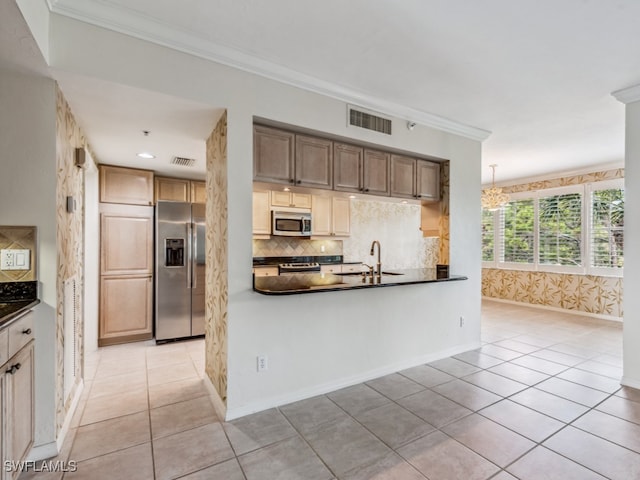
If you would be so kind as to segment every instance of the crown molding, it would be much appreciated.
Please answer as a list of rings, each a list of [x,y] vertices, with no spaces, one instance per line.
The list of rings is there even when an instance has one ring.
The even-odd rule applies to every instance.
[[[113,4],[94,0],[46,0],[51,12],[179,51],[257,75],[308,91],[377,111],[384,114],[415,122],[422,125],[458,135],[478,141],[483,141],[489,137],[490,131],[468,125],[443,117],[397,103],[377,98],[291,69],[259,58],[241,51],[203,39],[134,10],[122,8]]]
[[[498,182],[495,182],[495,186],[500,187],[510,187],[523,184],[541,182],[545,181],[590,174],[612,170],[623,169],[625,168],[625,161],[616,161],[592,165],[576,169],[556,171],[547,173],[542,175],[519,177]],[[487,182],[486,184],[482,184],[482,188],[486,188],[492,184]]]
[[[635,102],[640,101],[640,84],[615,91],[611,95],[619,101],[625,104],[627,104]]]

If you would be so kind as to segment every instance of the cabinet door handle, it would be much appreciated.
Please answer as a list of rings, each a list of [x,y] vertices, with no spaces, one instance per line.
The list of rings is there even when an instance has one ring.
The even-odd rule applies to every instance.
[[[21,364],[19,363],[13,365],[8,369],[7,369],[6,373],[13,375],[21,368]]]
[[[32,332],[31,328],[28,328],[22,331],[22,333],[26,335],[30,335]]]
[[[297,184],[301,184],[303,182],[301,180],[297,180]]]

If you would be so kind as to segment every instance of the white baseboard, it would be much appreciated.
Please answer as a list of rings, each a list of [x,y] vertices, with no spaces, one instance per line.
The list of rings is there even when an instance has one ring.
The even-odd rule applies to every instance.
[[[613,321],[621,323],[623,322],[623,317],[618,317],[610,315],[598,314],[594,313],[549,306],[545,305],[514,301],[513,300],[501,299],[493,297],[482,296],[482,300],[490,301],[528,307],[569,314],[589,317],[604,320]]]
[[[216,413],[220,419],[225,419],[227,411],[226,405],[225,404],[211,380],[205,372],[204,379],[204,383],[206,387],[209,391]]]
[[[623,376],[622,380],[621,381],[621,385],[629,387],[640,390],[640,380],[632,379]]]
[[[27,461],[37,461],[55,457],[61,450],[65,439],[70,427],[72,419],[74,415],[84,388],[84,382],[81,378],[75,390],[75,393],[71,401],[65,420],[61,429],[57,436],[56,441],[47,443],[42,445],[33,446],[27,457]]]
[[[354,385],[380,377],[416,366],[428,363],[481,347],[480,341],[463,345],[459,345],[436,353],[425,355],[401,362],[367,371],[359,374],[318,385],[279,395],[261,399],[238,407],[226,409],[226,417],[227,421],[272,408],[324,394]]]

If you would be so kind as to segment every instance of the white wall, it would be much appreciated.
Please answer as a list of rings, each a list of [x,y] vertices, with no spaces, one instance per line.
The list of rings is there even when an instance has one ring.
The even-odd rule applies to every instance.
[[[624,359],[623,384],[636,388],[640,388],[640,350],[638,346],[640,342],[640,297],[634,293],[640,291],[640,251],[636,246],[640,244],[640,187],[640,100],[626,105],[625,200],[625,224],[624,228],[625,244],[630,247],[625,250],[624,283],[625,296],[624,302],[623,349]]]
[[[346,106],[344,102],[281,84],[131,38],[53,15],[51,58],[54,67],[202,102],[213,107],[228,108],[228,256],[229,260],[228,361],[228,418],[305,396],[472,347],[479,343],[480,315],[480,143],[418,125],[413,131],[398,128],[391,137],[364,130],[346,127]],[[450,160],[451,188],[451,273],[469,275],[468,281],[352,292],[337,292],[276,298],[253,293],[251,279],[252,125],[254,115],[327,133]],[[260,353],[270,357],[269,372],[256,374],[256,357]],[[459,316],[466,317],[465,328],[459,328]]]
[[[57,273],[56,254],[56,141],[55,125],[56,105],[55,85],[53,80],[16,74],[0,70],[0,143],[2,147],[0,169],[0,225],[35,225],[37,229],[37,255],[40,305],[35,308],[36,317],[34,325],[35,341],[35,386],[36,402],[35,407],[36,421],[35,446],[44,445],[55,441],[55,381],[56,375],[55,334],[56,284]]]

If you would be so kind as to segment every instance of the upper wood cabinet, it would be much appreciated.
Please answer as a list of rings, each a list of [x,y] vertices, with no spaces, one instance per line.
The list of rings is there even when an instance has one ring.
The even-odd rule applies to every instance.
[[[426,161],[398,155],[391,155],[391,197],[416,198],[426,200],[439,200],[439,164]]]
[[[365,149],[363,161],[363,192],[368,194],[386,196],[390,195],[389,182],[389,172],[390,154],[374,150]]]
[[[333,142],[325,139],[299,135],[295,135],[295,181],[296,185],[317,188],[331,189],[333,184]]]
[[[417,159],[416,164],[416,193],[419,198],[429,200],[440,201],[440,164]]]
[[[340,143],[334,143],[334,151],[333,182],[334,190],[352,192],[359,192],[363,191],[363,180],[362,176],[363,164],[363,158],[364,148]]]
[[[258,125],[254,125],[254,152],[253,156],[254,176],[254,180],[276,183],[293,183],[295,179],[294,174],[294,156],[295,134],[277,129]]]
[[[127,168],[104,165],[99,166],[100,176],[100,202],[140,205],[153,205],[154,195],[154,175],[152,171]]]
[[[193,203],[197,203],[206,204],[206,182],[196,181],[190,181],[190,193],[191,191],[190,201]]]
[[[172,201],[198,203],[206,203],[206,186],[205,182],[177,178],[163,177],[155,177],[155,201]]]
[[[348,198],[318,195],[312,195],[312,213],[313,217],[312,226],[312,236],[350,236],[350,201]]]
[[[270,198],[269,191],[253,191],[253,235],[270,235],[271,233]]]
[[[334,148],[334,190],[364,193],[374,195],[389,196],[389,154],[352,145],[335,143]]]
[[[390,193],[392,197],[398,197],[415,198],[416,159],[397,155],[391,155],[391,172]]]
[[[254,124],[254,180],[273,183],[296,184],[294,185],[316,188],[331,189],[333,184],[333,142],[325,139],[303,135],[299,135],[274,128]]]
[[[190,202],[190,181],[185,179],[159,177],[155,177],[155,200],[157,201],[161,200],[165,201]]]
[[[311,195],[309,194],[286,191],[281,191],[273,190],[271,193],[271,207],[286,207],[307,208],[311,208]]]

